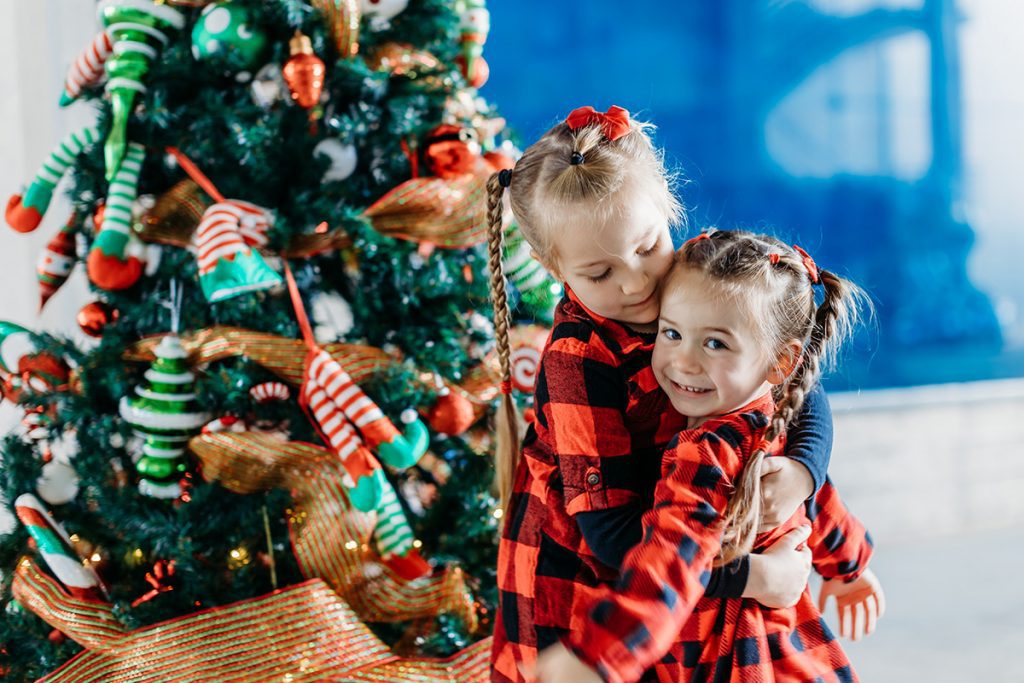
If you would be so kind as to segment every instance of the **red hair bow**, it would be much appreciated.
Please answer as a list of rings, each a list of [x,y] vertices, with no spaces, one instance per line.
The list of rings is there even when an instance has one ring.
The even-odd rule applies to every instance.
[[[814,261],[805,250],[796,245],[792,245],[795,251],[801,256],[803,264],[807,271],[810,281],[814,284],[818,284],[820,279],[818,269]]]
[[[572,131],[588,125],[595,124],[600,125],[604,135],[608,140],[613,141],[625,135],[630,132],[629,110],[613,105],[604,113],[596,111],[592,106],[583,106],[572,111],[566,119],[566,123]]]

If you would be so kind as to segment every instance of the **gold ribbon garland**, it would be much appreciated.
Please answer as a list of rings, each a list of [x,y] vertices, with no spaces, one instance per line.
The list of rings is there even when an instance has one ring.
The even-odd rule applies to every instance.
[[[484,639],[445,660],[397,657],[366,626],[356,613],[323,580],[313,580],[243,601],[201,611],[130,632],[114,630],[107,632],[94,631],[89,637],[92,646],[41,680],[45,683],[149,683],[184,680],[258,682],[272,680],[362,682],[434,681],[444,683],[488,681],[490,639]],[[105,619],[96,617],[102,608],[69,604],[57,582],[29,561],[20,563],[13,581],[17,597],[49,623],[75,639]]]

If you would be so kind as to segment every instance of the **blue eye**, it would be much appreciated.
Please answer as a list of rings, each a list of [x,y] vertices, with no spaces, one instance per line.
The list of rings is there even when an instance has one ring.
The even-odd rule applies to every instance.
[[[708,349],[715,350],[726,350],[729,348],[725,343],[720,340],[716,338],[710,338],[705,341],[705,345]]]
[[[677,341],[681,340],[681,335],[675,329],[671,328],[666,328],[662,330],[662,335],[667,339],[671,341]]]

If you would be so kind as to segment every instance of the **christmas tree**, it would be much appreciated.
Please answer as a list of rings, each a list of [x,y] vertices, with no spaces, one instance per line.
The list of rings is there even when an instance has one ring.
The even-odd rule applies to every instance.
[[[105,0],[99,3],[97,34],[70,69],[60,106],[94,107],[96,123],[61,140],[22,192],[11,197],[5,219],[16,231],[55,230],[38,268],[43,306],[76,266],[86,268],[96,299],[78,313],[78,325],[98,341],[89,349],[0,320],[0,372],[5,398],[24,410],[23,426],[3,440],[2,496],[20,522],[0,540],[0,674],[7,680],[271,680],[485,680],[495,592],[496,533],[502,516],[492,487],[491,416],[503,380],[494,348],[486,231],[486,183],[491,173],[511,166],[517,153],[496,110],[476,92],[488,76],[482,50],[489,26],[484,0],[168,0]],[[514,313],[512,378],[517,400],[526,403],[558,288],[536,264],[510,221],[503,251]],[[75,212],[54,230],[45,214],[62,177]]]

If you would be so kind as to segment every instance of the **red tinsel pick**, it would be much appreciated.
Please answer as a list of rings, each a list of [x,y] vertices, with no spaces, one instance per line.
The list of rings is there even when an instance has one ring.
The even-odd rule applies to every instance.
[[[130,604],[135,607],[149,600],[164,592],[172,591],[174,587],[163,582],[168,581],[174,576],[175,570],[175,561],[159,560],[154,564],[153,572],[147,572],[145,579],[153,588]]]

